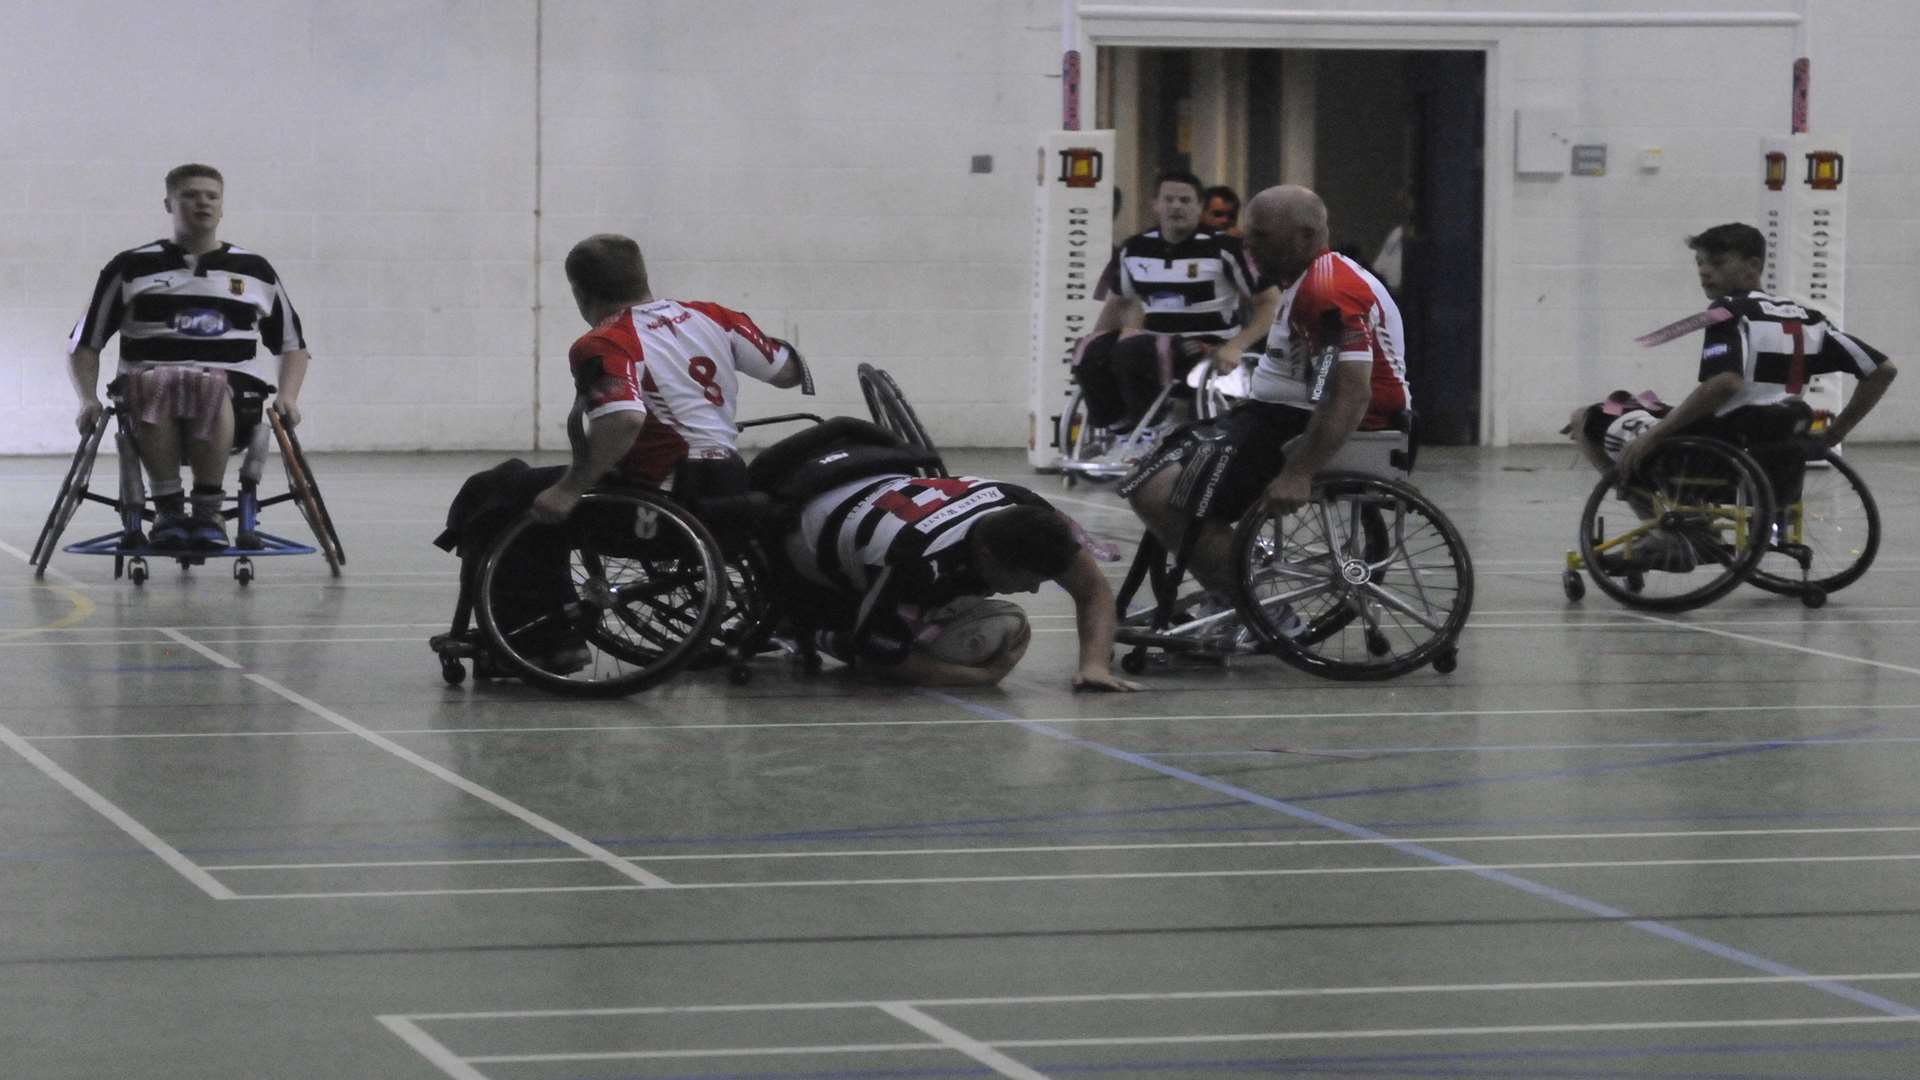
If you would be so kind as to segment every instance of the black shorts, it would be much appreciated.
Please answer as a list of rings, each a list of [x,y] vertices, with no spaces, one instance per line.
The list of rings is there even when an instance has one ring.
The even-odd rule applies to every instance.
[[[1167,468],[1180,468],[1170,501],[1172,506],[1197,516],[1234,522],[1251,507],[1284,466],[1283,444],[1305,432],[1312,415],[1310,408],[1249,400],[1225,415],[1179,427],[1123,481],[1118,490],[1123,497],[1130,497],[1146,480]]]

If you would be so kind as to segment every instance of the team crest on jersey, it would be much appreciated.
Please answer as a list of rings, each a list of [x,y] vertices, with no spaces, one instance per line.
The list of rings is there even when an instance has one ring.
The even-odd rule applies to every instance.
[[[245,292],[245,282],[240,277],[230,277],[228,280],[230,292],[235,296],[243,296]]]
[[[1199,267],[1197,263],[1190,262],[1187,266],[1187,277],[1191,279],[1197,279]]]

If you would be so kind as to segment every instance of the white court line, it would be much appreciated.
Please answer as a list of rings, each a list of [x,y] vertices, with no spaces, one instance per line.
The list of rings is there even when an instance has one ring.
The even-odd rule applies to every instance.
[[[165,627],[156,627],[155,629],[164,636],[227,669],[238,670],[242,665],[188,636],[177,628]]]
[[[727,891],[798,888],[837,888],[1101,881],[1237,878],[1334,877],[1409,874],[1469,873],[1482,871],[1693,868],[1715,866],[1911,862],[1920,861],[1920,853],[1876,855],[1798,856],[1698,859],[1533,862],[1471,865],[1431,864],[1355,867],[1264,868],[1255,869],[907,877],[856,879],[805,879],[729,882],[691,882],[663,884],[656,891]],[[641,886],[524,886],[426,889],[422,890],[370,890],[240,894],[235,898],[244,900],[329,899],[632,890]]]
[[[1447,984],[1408,984],[1200,991],[1138,992],[1050,995],[1022,995],[911,999],[892,1002],[926,1008],[951,1008],[1062,1004],[1093,1004],[1168,1001],[1197,1001],[1365,996],[1683,988],[1805,984],[1825,981],[1850,982],[1920,981],[1920,971],[1834,975],[1742,976],[1612,980],[1580,980]],[[877,1008],[889,1001],[831,1000],[827,1001],[702,1005],[607,1007],[571,1009],[511,1010],[404,1014],[407,1020],[440,1022],[597,1017],[855,1010]]]
[[[318,717],[347,731],[474,797],[516,818],[645,887],[664,887],[670,883],[559,824],[456,773],[382,735],[330,710],[262,675],[248,672],[244,677]]]
[[[1603,1023],[1303,1031],[1191,1035],[1004,1040],[978,1044],[985,1049],[1042,1049],[1359,1040],[1587,1033],[1738,1029],[1780,1027],[1810,1027],[1913,1023],[1920,1022],[1920,1014],[1852,1017],[1791,1017],[1738,1020]],[[832,1046],[780,1046],[720,1049],[620,1051],[475,1056],[463,1059],[469,1063],[515,1064],[804,1055],[843,1053],[878,1053],[920,1049],[952,1049],[942,1044],[871,1044]]]
[[[939,1042],[920,1043],[872,1043],[702,1049],[619,1051],[525,1054],[481,1055],[463,1058],[469,1064],[530,1064],[635,1060],[708,1059],[774,1056],[800,1056],[905,1052],[951,1052],[954,1048]]]
[[[666,861],[714,861],[897,857],[937,857],[983,855],[1077,853],[1115,851],[1168,851],[1373,846],[1407,843],[1431,845],[1443,844],[1666,839],[1908,833],[1920,831],[1920,826],[1881,826],[1742,830],[1637,831],[1594,833],[1558,833],[1502,835],[1467,835],[1374,839],[1352,838],[1299,840],[1178,842],[1073,845],[1046,845],[819,851],[773,851],[650,855],[633,857],[648,863]],[[384,860],[306,863],[206,865],[207,870],[225,872],[473,866],[587,862],[583,857],[524,857],[516,858],[432,860]]]
[[[1920,676],[1920,668],[1839,653],[1786,642],[1777,641],[1729,631],[1706,625],[1682,622],[1666,618],[1636,613],[1628,613],[1639,619],[1652,623],[1683,628],[1693,631],[1822,657]]]
[[[74,587],[81,588],[85,587],[81,581],[62,570],[49,566],[45,573],[47,577],[51,577]],[[30,552],[25,551],[4,542],[0,542],[0,551],[12,556],[31,566]],[[25,588],[35,588],[38,586],[28,586]]]
[[[1067,717],[1030,721],[1053,725],[1185,721],[1393,719],[1398,718],[1437,719],[1468,717],[1537,717],[1572,715],[1780,712],[1920,711],[1920,701],[1912,704],[1800,704],[1729,706],[1706,705],[1594,708],[1231,714],[1197,714]],[[854,721],[776,721],[735,723],[544,725],[456,728],[383,729],[381,733],[396,736],[494,735],[662,731],[1008,725],[1019,722],[982,717],[942,719]],[[246,731],[36,735],[28,737],[31,741],[284,737],[336,734],[330,731],[287,730],[283,731]]]
[[[291,703],[527,824],[645,887],[665,886],[667,882],[559,824],[456,773],[421,755],[257,673],[246,673],[243,677]],[[237,668],[241,665],[181,634],[177,639],[227,666]]]
[[[232,891],[124,811],[30,745],[5,726],[0,726],[0,742],[29,762],[92,809],[125,832],[168,866],[215,899],[227,900],[236,898]]]
[[[489,1080],[485,1075],[462,1060],[449,1049],[406,1017],[385,1015],[377,1017],[378,1021],[453,1080]]]
[[[1012,1080],[1050,1080],[1046,1075],[1023,1064],[910,1005],[897,1002],[889,1002],[878,1006],[882,1011],[973,1060]]]

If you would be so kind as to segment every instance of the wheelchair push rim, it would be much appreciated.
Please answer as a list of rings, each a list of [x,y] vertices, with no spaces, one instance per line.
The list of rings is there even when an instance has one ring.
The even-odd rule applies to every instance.
[[[99,446],[115,410],[109,407],[80,441],[71,460],[69,468],[29,559],[34,567],[36,577],[43,576],[61,537],[86,496]]]
[[[488,551],[480,572],[474,607],[491,655],[507,671],[550,692],[581,697],[623,696],[650,687],[680,671],[711,646],[727,603],[728,585],[717,542],[696,518],[666,498],[645,492],[585,495],[567,523],[546,527],[525,516],[506,529]],[[507,555],[521,542],[564,545],[569,597],[564,604],[543,600],[517,607],[503,599],[516,572]],[[631,513],[633,537],[612,537],[594,532],[593,520],[619,520]],[[564,665],[555,659],[569,652],[576,654]],[[582,667],[565,669],[582,658]]]
[[[1334,473],[1316,479],[1312,499],[1294,512],[1277,516],[1256,509],[1241,519],[1234,541],[1240,614],[1268,650],[1302,671],[1337,680],[1377,680],[1399,676],[1430,663],[1448,671],[1471,608],[1474,585],[1472,565],[1465,544],[1447,516],[1410,485],[1373,476]]]
[[[1766,523],[1772,518],[1773,497],[1768,480],[1748,456],[1728,443],[1697,437],[1677,437],[1659,445],[1632,478],[1603,477],[1589,494],[1580,517],[1578,544],[1581,561],[1596,585],[1619,603],[1639,609],[1672,612],[1690,610],[1712,602],[1749,578],[1765,550]],[[1640,561],[1635,545],[1681,548],[1682,554],[1659,561]]]
[[[1764,590],[1785,595],[1804,595],[1810,588],[1826,595],[1853,584],[1872,566],[1881,541],[1881,524],[1877,504],[1856,470],[1830,448],[1818,447],[1810,460],[1822,463],[1824,468],[1804,470],[1799,500],[1779,506],[1773,518],[1765,550],[1753,573],[1751,583]],[[1803,552],[1809,560],[1804,572],[1797,556]]]

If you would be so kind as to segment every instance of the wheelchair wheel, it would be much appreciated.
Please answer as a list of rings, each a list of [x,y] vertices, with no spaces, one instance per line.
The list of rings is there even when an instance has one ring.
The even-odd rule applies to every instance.
[[[331,518],[327,511],[294,431],[285,426],[276,410],[268,407],[266,414],[279,445],[289,488],[300,511],[329,566],[332,576],[338,577],[346,558]]]
[[[1451,668],[1473,597],[1473,570],[1466,546],[1449,519],[1423,495],[1405,483],[1357,474],[1333,473],[1316,479],[1312,501],[1285,516],[1252,511],[1238,525],[1234,542],[1241,616],[1269,651],[1306,672],[1337,680],[1376,680],[1394,677],[1433,662]]]
[[[930,436],[890,373],[863,362],[857,370],[860,386],[874,423],[894,435],[911,448],[939,454]],[[937,469],[937,475],[948,475],[943,465]]]
[[[1087,469],[1084,465],[1097,461],[1113,447],[1113,436],[1105,429],[1088,423],[1084,392],[1076,388],[1068,408],[1059,418],[1058,443],[1061,451],[1065,481],[1069,487],[1080,480],[1100,485],[1116,479],[1122,474],[1119,470]]]
[[[30,555],[36,578],[43,577],[58,542],[78,508],[85,499],[99,446],[114,413],[110,408],[80,441],[63,482]]]
[[[1748,578],[1765,551],[1766,523],[1771,519],[1772,493],[1766,478],[1747,455],[1724,441],[1682,436],[1661,444],[1641,467],[1640,474],[1624,482],[1602,477],[1586,500],[1580,520],[1579,555],[1596,585],[1616,601],[1634,608],[1671,612],[1690,610],[1714,601]],[[1610,495],[1618,499],[1617,505],[1607,506]]]
[[[546,527],[525,516],[502,533],[483,558],[474,605],[491,655],[510,674],[555,693],[587,697],[618,697],[655,685],[686,667],[712,643],[728,598],[727,574],[716,541],[697,519],[662,494],[639,491],[588,494],[565,523]]]
[[[765,555],[757,544],[748,543],[729,553],[723,564],[727,588],[725,599],[715,632],[713,653],[716,661],[736,663],[739,674],[745,674],[744,662],[766,649],[781,615],[774,591],[773,572]]]
[[[1798,501],[1778,507],[1768,544],[1750,580],[1756,587],[1782,594],[1823,597],[1854,583],[1871,567],[1881,540],[1881,526],[1877,505],[1856,470],[1830,449],[1820,447],[1812,460],[1825,463],[1825,468],[1807,468]]]

